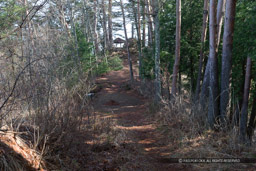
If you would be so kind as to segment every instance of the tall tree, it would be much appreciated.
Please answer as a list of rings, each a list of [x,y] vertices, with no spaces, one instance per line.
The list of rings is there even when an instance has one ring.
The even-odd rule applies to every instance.
[[[247,59],[246,69],[246,73],[244,87],[243,102],[241,111],[240,128],[240,140],[243,142],[247,141],[246,140],[246,131],[247,127],[248,113],[248,109],[249,93],[250,89],[251,75],[251,59],[249,56]]]
[[[138,49],[139,63],[139,76],[141,80],[143,77],[143,66],[142,61],[143,63],[142,56],[141,43],[141,39],[140,22],[140,0],[138,0],[137,3],[137,9],[136,9],[134,1],[132,1],[133,7],[133,12],[134,16],[135,24],[137,35],[137,45]]]
[[[143,10],[142,17],[142,31],[143,29],[142,34],[142,47],[145,47],[146,39],[146,11],[145,0],[143,0],[142,7],[142,12]]]
[[[97,26],[98,22],[98,18],[97,14],[98,10],[98,4],[97,0],[94,0],[94,26],[93,24],[94,28],[93,26],[94,30],[93,28],[94,32],[94,40],[95,52],[96,56],[99,52],[98,36]]]
[[[203,23],[201,37],[201,42],[200,55],[199,64],[197,80],[196,91],[196,100],[198,99],[200,91],[200,86],[202,70],[204,54],[204,50],[206,38],[207,31],[208,17],[209,1],[210,0],[204,0],[203,18]]]
[[[137,0],[137,23],[136,21],[137,29],[137,36],[139,37],[137,37],[139,56],[139,75],[142,80],[143,76],[143,69],[142,64],[143,66],[142,62],[143,64],[142,55],[142,50],[141,35],[141,17],[140,6],[141,8],[140,0]]]
[[[104,42],[104,49],[106,49],[109,41],[109,38],[107,29],[107,25],[106,21],[107,21],[106,13],[104,0],[102,0],[102,7],[103,21],[103,28]]]
[[[109,44],[108,42],[109,49],[112,49],[113,44],[113,40],[112,27],[112,0],[109,0],[108,11],[108,27],[109,35],[108,33],[109,37]]]
[[[209,98],[208,115],[208,119],[210,127],[213,128],[215,122],[215,118],[218,116],[219,112],[219,107],[217,98],[219,93],[218,92],[218,64],[216,48],[216,39],[217,35],[216,23],[216,0],[210,0],[210,5],[209,12],[210,10],[209,16],[210,20],[209,31],[209,40],[210,44],[209,61],[209,83],[210,87],[209,94]]]
[[[226,119],[226,116],[229,99],[229,94],[230,76],[232,64],[232,57],[233,39],[235,16],[236,0],[227,0],[226,9],[225,21],[224,30],[223,41],[222,58],[222,62],[221,81],[221,88],[220,105],[220,109],[221,119],[223,123]]]
[[[181,31],[181,0],[176,0],[176,41],[175,58],[175,62],[173,68],[172,85],[172,96],[175,96],[177,92],[177,80],[179,71],[180,59],[180,47]]]
[[[251,109],[250,119],[248,124],[247,133],[250,140],[252,140],[252,138],[256,124],[255,118],[256,116],[256,90],[254,90],[253,96],[252,111]]]
[[[152,9],[151,5],[150,0],[145,1],[147,2],[147,11],[148,15],[147,13],[148,25],[148,45],[151,46],[152,46],[153,42],[153,27],[152,22],[153,24],[152,19]]]
[[[217,43],[216,47],[217,49],[217,53],[218,51],[219,44],[220,42],[221,32],[223,21],[224,14],[225,12],[225,8],[226,0],[218,0],[217,13],[217,40],[216,44]]]
[[[127,34],[126,25],[125,14],[122,0],[120,0],[120,4],[122,12],[123,19],[123,23],[124,31],[126,42],[126,46],[128,58],[129,65],[130,71],[130,77],[132,84],[134,80],[133,74],[133,71],[132,62],[129,49],[129,43]]]
[[[132,40],[134,37],[134,23],[131,23],[132,36]]]
[[[216,47],[215,45],[216,52],[216,56],[218,51],[220,41],[220,37],[222,29],[223,19],[224,14],[225,10],[225,4],[226,0],[220,0],[218,1],[218,5],[217,12],[215,8],[216,18],[216,35],[217,33],[216,40]],[[209,94],[208,88],[209,86],[209,80],[210,82],[209,75],[209,71],[210,64],[209,59],[208,59],[204,75],[204,77],[203,81],[201,94],[200,98],[200,102],[204,107],[205,96],[206,98]]]
[[[160,31],[159,14],[159,4],[158,0],[154,0],[154,18],[155,36],[155,101],[158,102],[161,100],[161,86],[160,69]]]

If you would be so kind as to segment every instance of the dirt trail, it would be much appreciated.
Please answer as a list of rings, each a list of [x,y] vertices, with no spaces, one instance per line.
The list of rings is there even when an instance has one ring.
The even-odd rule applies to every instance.
[[[161,158],[165,158],[170,156],[168,143],[164,141],[164,137],[161,136],[157,131],[153,120],[148,117],[148,104],[149,100],[140,95],[137,91],[133,89],[129,89],[128,85],[129,81],[129,70],[125,61],[124,64],[124,68],[119,71],[112,71],[104,75],[96,80],[96,83],[102,87],[100,92],[96,93],[96,97],[93,101],[93,103],[96,115],[101,115],[102,117],[109,118],[116,121],[115,127],[118,129],[124,130],[128,133],[126,134],[127,138],[125,143],[130,144],[136,148],[139,154],[143,160],[142,162],[148,166],[144,168],[138,168],[134,170],[138,170],[158,170],[185,170],[187,169],[178,164],[173,165],[168,163],[161,162]]]

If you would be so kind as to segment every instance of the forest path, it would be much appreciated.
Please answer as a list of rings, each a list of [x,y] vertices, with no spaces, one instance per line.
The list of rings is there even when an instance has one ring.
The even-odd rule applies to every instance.
[[[107,118],[113,121],[115,129],[125,132],[125,138],[123,138],[121,144],[136,150],[136,152],[128,150],[128,155],[136,155],[130,158],[135,157],[134,162],[138,163],[135,168],[129,168],[132,170],[185,170],[188,169],[178,164],[174,165],[162,162],[161,163],[161,158],[168,158],[170,155],[170,148],[164,138],[156,129],[157,129],[153,119],[149,117],[150,113],[148,109],[150,102],[150,100],[143,97],[133,88],[129,88],[129,80],[130,76],[127,61],[124,60],[124,66],[122,70],[116,71],[112,71],[96,79],[96,84],[102,88],[96,95],[96,97],[93,101],[94,110],[96,115],[106,119]],[[105,170],[118,170],[120,169],[110,169]]]

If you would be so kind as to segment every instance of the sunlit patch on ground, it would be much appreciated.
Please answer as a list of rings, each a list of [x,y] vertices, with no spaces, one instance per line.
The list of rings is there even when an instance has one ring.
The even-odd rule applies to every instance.
[[[124,126],[117,125],[116,128],[127,130],[134,130],[138,131],[153,130],[154,129],[152,125],[152,124],[149,125],[135,126],[126,127]]]

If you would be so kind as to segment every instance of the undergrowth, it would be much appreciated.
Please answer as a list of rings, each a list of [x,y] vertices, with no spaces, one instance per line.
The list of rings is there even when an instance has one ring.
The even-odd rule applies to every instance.
[[[207,122],[207,112],[201,109],[196,105],[188,98],[184,96],[177,96],[172,102],[168,101],[163,101],[161,110],[154,115],[155,120],[157,120],[158,125],[158,129],[164,136],[168,137],[168,141],[170,145],[171,154],[170,158],[251,158],[256,155],[255,144],[251,146],[247,146],[239,143],[238,134],[238,127],[233,127],[233,129],[215,131],[210,129]],[[230,164],[196,164],[193,166],[197,169],[205,170],[206,169],[232,169]],[[249,165],[241,164],[237,164],[232,168],[239,169],[244,169]],[[154,108],[150,110],[154,112]]]
[[[91,136],[90,132],[93,127],[93,135],[96,134],[97,123],[91,103],[91,91],[94,87],[94,76],[112,70],[118,70],[122,69],[122,60],[117,56],[111,56],[108,60],[100,61],[95,68],[97,68],[96,73],[92,73],[89,71],[79,70],[73,65],[64,65],[62,61],[58,62],[49,68],[41,68],[36,65],[31,67],[33,71],[29,79],[27,76],[28,71],[24,72],[17,84],[14,90],[13,96],[0,111],[4,116],[0,121],[1,127],[0,131],[1,141],[6,147],[0,148],[0,170],[12,171],[15,170],[28,170],[32,169],[43,170],[54,170],[58,169],[65,170],[79,170],[82,166],[86,157],[76,156],[75,151],[80,151],[79,155],[86,156],[90,154],[90,146],[82,142],[74,142],[79,140],[79,136]],[[122,138],[116,131],[107,131],[108,128],[107,121],[100,122],[105,129],[104,133],[100,133],[101,138],[105,142],[102,144],[112,144],[116,147],[119,143],[119,139]],[[81,159],[79,162],[74,159]],[[39,73],[35,72],[39,69]]]
[[[113,70],[116,71],[121,70],[123,68],[122,61],[119,57],[120,56],[111,56],[108,58],[104,58],[99,64],[96,68],[96,74],[99,75]]]

